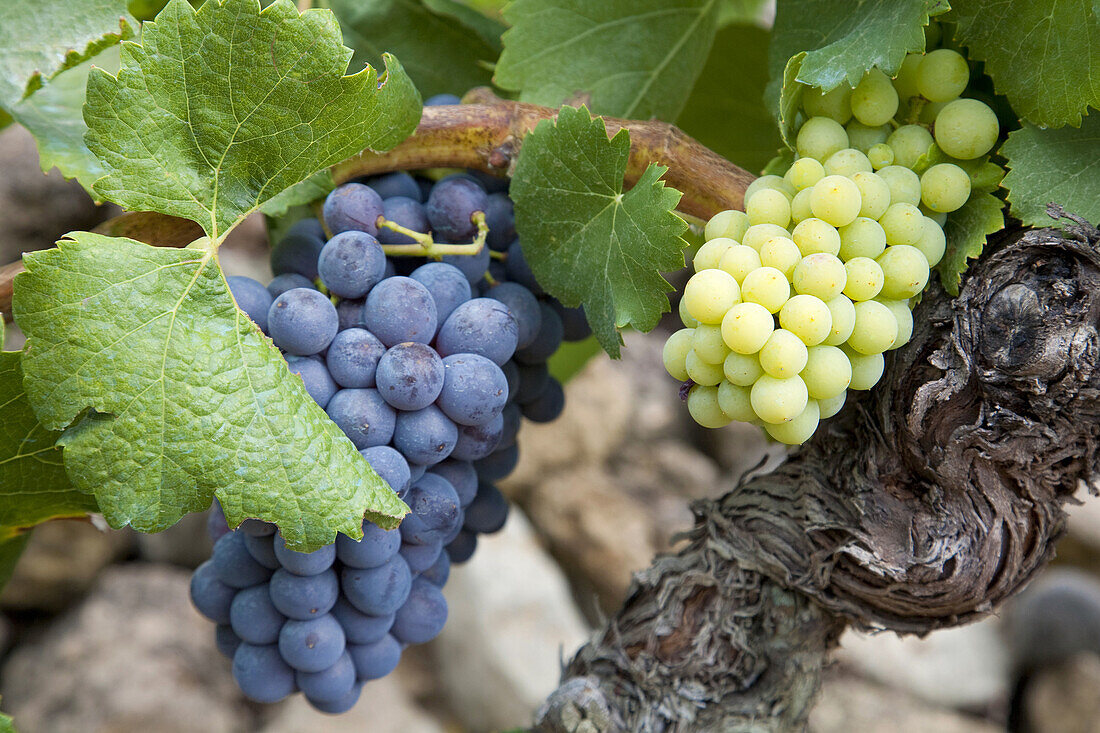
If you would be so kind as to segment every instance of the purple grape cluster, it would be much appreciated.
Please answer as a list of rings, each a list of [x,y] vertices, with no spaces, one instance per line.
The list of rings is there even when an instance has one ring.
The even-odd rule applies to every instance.
[[[275,526],[253,519],[231,532],[217,506],[210,516],[214,553],[192,576],[192,599],[198,609],[215,623],[218,648],[233,660],[233,673],[244,694],[259,702],[275,702],[300,689],[318,711],[339,714],[354,705],[364,682],[390,674],[407,645],[427,642],[442,631],[448,608],[441,591],[452,564],[469,560],[481,535],[502,529],[509,505],[494,483],[511,473],[518,460],[516,437],[523,418],[542,423],[556,419],[565,405],[562,388],[545,363],[563,341],[583,339],[590,333],[582,310],[565,308],[541,290],[526,263],[516,233],[506,181],[477,174],[459,174],[434,182],[399,172],[345,184],[327,196],[323,221],[298,221],[272,250],[273,281],[266,287],[250,278],[229,277],[229,287],[240,308],[283,350],[290,369],[376,471],[412,509],[398,530],[384,531],[367,522],[360,542],[339,534],[336,542],[308,555],[287,550]],[[413,256],[385,256],[383,244],[411,244],[411,238],[378,225],[379,216],[443,242],[469,243],[477,234],[473,213],[483,212],[489,231],[485,246],[476,254],[446,255],[439,262]]]

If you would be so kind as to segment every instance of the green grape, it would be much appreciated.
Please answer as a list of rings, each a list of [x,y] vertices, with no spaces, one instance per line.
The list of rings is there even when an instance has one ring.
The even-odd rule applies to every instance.
[[[811,201],[811,208],[815,216],[836,227],[844,226],[854,220],[859,214],[862,204],[859,188],[850,178],[834,175],[825,177],[814,186]]]
[[[721,322],[726,312],[734,305],[740,301],[740,294],[737,282],[729,273],[714,268],[695,273],[689,280],[684,290],[683,299],[687,301],[686,307],[690,315],[702,323],[716,324]]]
[[[802,105],[808,117],[829,117],[842,125],[851,118],[852,114],[850,102],[852,89],[844,85],[827,92],[811,86],[803,90]]]
[[[914,246],[922,252],[931,267],[937,265],[944,255],[946,246],[945,235],[941,225],[931,218],[926,216],[920,240]]]
[[[857,352],[866,355],[884,352],[894,345],[898,335],[898,322],[889,308],[877,301],[869,300],[855,304],[856,317],[853,331],[847,342],[848,346]],[[689,375],[691,372],[691,356],[689,353],[688,362]]]
[[[812,158],[801,158],[793,162],[784,177],[798,191],[811,187],[825,175],[822,163]]]
[[[947,218],[947,214],[942,212],[936,212],[929,209],[922,204],[918,206],[918,207],[925,216],[931,219],[942,228],[945,226]]]
[[[723,339],[733,352],[746,355],[757,353],[767,341],[774,329],[774,318],[768,310],[757,303],[747,302],[733,306],[722,320],[722,331]]]
[[[832,323],[831,314],[825,302],[815,296],[804,294],[797,294],[790,298],[780,310],[779,317],[782,328],[794,334],[807,346],[813,346],[822,342],[831,333]]]
[[[797,375],[805,367],[807,358],[807,347],[798,336],[784,329],[775,329],[759,353],[759,362],[764,371],[771,376],[779,378],[787,378]]]
[[[920,250],[913,246],[894,245],[887,248],[876,260],[883,272],[884,282],[880,292],[884,298],[897,300],[902,299],[906,300],[920,293],[927,284],[929,276],[929,263]]]
[[[864,77],[852,92],[851,101],[853,116],[862,124],[873,127],[888,123],[896,114],[899,102],[897,93],[890,80],[881,70],[874,68],[865,73]]]
[[[728,272],[741,285],[747,274],[761,266],[761,258],[759,252],[748,246],[739,244],[726,249],[718,265],[719,269]]]
[[[685,369],[689,378],[697,384],[708,386],[716,386],[724,377],[723,367],[721,363],[717,364],[712,364],[705,361],[692,349],[687,354],[685,361]]]
[[[746,189],[744,196],[744,202],[750,200],[758,191],[767,189],[779,191],[792,199],[796,191],[783,177],[772,174],[761,176],[752,182]]]
[[[839,252],[840,258],[846,261],[858,257],[876,258],[883,252],[886,246],[886,235],[881,225],[873,219],[860,216],[850,224],[840,228],[839,233],[841,244]]]
[[[971,192],[971,183],[969,175],[959,166],[948,163],[942,163],[929,167],[921,177],[922,203],[937,213],[945,213],[957,210],[968,200]]]
[[[795,225],[806,219],[812,217],[811,201],[812,193],[812,188],[801,189],[791,202],[791,220]],[[813,159],[803,159],[807,161]]]
[[[847,134],[843,126],[834,120],[827,117],[812,117],[804,123],[797,134],[796,143],[796,149],[800,157],[807,157],[822,161],[826,159],[833,153],[849,146]]]
[[[756,354],[741,354],[731,351],[724,360],[723,367],[726,380],[735,385],[749,387],[764,373]]]
[[[966,87],[969,80],[969,69],[966,59],[954,50],[948,49],[937,49],[926,54],[920,63],[917,73],[917,87],[923,97],[933,102],[946,102],[957,98]]]
[[[796,293],[814,296],[823,301],[829,301],[842,293],[847,281],[847,271],[843,263],[836,256],[826,253],[816,253],[804,257],[794,269],[792,283]]]
[[[785,228],[772,224],[757,224],[749,227],[742,239],[742,244],[750,247],[759,252],[762,246],[767,240],[778,236],[789,237],[790,233]]]
[[[750,398],[752,407],[757,416],[766,423],[777,424],[787,422],[798,416],[806,407],[808,394],[805,383],[797,376],[782,379],[766,374],[758,379],[751,388]]]
[[[790,198],[783,192],[773,189],[761,189],[750,198],[746,199],[746,213],[748,214],[750,223],[754,225],[763,224],[771,224],[783,227],[788,225],[791,213]]]
[[[756,416],[751,407],[751,392],[748,386],[736,385],[724,380],[718,387],[717,397],[719,406],[724,414],[732,420],[743,422],[756,422]]]
[[[884,370],[884,356],[880,353],[867,355],[861,354],[848,347],[840,347],[848,357],[852,367],[852,380],[848,389],[857,390],[869,390],[880,380]]]
[[[934,142],[932,134],[921,125],[909,124],[898,128],[888,137],[887,144],[894,152],[894,164],[912,169],[919,158],[927,152]]]
[[[872,146],[868,151],[868,158],[874,169],[878,170],[882,168],[893,164],[895,160],[893,149],[888,145],[884,143],[879,143]]]
[[[893,203],[879,219],[879,223],[885,232],[887,243],[891,245],[911,245],[916,243],[920,238],[923,232],[923,215],[915,205],[906,203]]]
[[[890,349],[895,349],[901,347],[909,341],[912,335],[914,323],[912,313],[907,300],[891,300],[879,299],[878,302],[880,302],[888,308],[894,316],[898,324],[898,334],[894,344]]]
[[[939,113],[935,119],[934,130],[935,139],[940,148],[948,155],[955,158],[966,160],[976,159],[988,153],[996,143],[999,133],[999,124],[995,114],[985,103],[972,99],[958,99],[947,104]]]
[[[744,301],[758,304],[764,307],[770,313],[776,313],[790,296],[790,286],[787,278],[782,271],[771,267],[763,266],[747,274],[743,282],[742,289],[742,297]]]
[[[887,184],[890,194],[890,203],[894,204],[901,203],[918,204],[920,200],[920,180],[916,173],[909,169],[898,165],[891,165],[880,170],[875,174]]]
[[[884,280],[884,275],[880,265],[875,260],[865,257],[855,257],[845,262],[847,278],[843,294],[853,301],[864,301],[873,299],[881,290]]]
[[[672,377],[679,381],[685,381],[689,378],[686,369],[686,359],[688,354],[692,349],[694,329],[687,328],[676,331],[666,341],[663,348],[663,359],[665,368]]]
[[[918,120],[921,124],[929,125],[933,125],[941,111],[952,102],[925,102],[919,111]]]
[[[871,172],[873,168],[867,156],[862,152],[854,148],[846,148],[832,154],[825,162],[824,167],[826,175],[840,175],[850,177],[858,172]]]
[[[702,360],[710,364],[721,364],[730,350],[725,344],[723,339],[720,325],[703,324],[696,328],[692,342],[692,350]]]
[[[799,374],[806,385],[810,397],[816,399],[828,399],[844,393],[851,381],[852,373],[851,363],[842,350],[834,346],[820,345],[809,348],[807,364]]]
[[[811,438],[818,426],[820,419],[819,405],[816,400],[808,400],[805,409],[797,416],[784,424],[764,424],[765,429],[772,438],[781,443],[788,445],[801,445]]]
[[[678,306],[678,311],[680,319],[684,326],[690,328],[694,328],[700,325],[699,321],[693,317],[687,312],[686,301],[681,297]]]
[[[823,343],[827,345],[838,346],[846,342],[854,329],[855,319],[855,311],[853,301],[845,295],[841,294],[826,302],[830,311],[832,327],[829,335]]]
[[[710,240],[723,237],[740,242],[749,225],[748,218],[744,212],[735,210],[726,210],[714,215],[707,223],[705,229],[705,239]]]
[[[759,258],[762,266],[775,268],[789,278],[802,256],[796,243],[787,237],[773,237],[765,242],[762,246],[759,254]]]
[[[890,125],[887,124],[875,127],[869,127],[853,119],[845,127],[849,140],[849,146],[866,153],[875,145],[885,142],[890,131]]]
[[[917,75],[919,67],[924,56],[922,53],[908,53],[904,59],[897,76],[892,82],[899,96],[900,104],[907,105],[910,99],[920,95],[917,83]]]
[[[708,269],[715,269],[724,253],[731,247],[737,244],[734,240],[723,237],[719,237],[707,241],[697,250],[692,262],[694,270],[698,272]]]
[[[877,220],[886,210],[891,202],[891,192],[886,180],[875,174],[863,172],[855,174],[852,179],[861,193],[861,208],[858,215]]]
[[[821,219],[812,217],[804,220],[794,227],[791,237],[796,245],[802,256],[818,253],[837,255],[841,246],[840,236],[836,228]]]
[[[731,422],[731,418],[725,414],[720,405],[718,397],[720,389],[716,386],[697,386],[691,388],[688,394],[687,404],[689,413],[698,424],[707,428],[719,428],[723,427]]]
[[[845,403],[847,395],[846,391],[834,397],[826,400],[818,400],[821,421],[835,415],[841,410]],[[851,368],[849,363],[849,369]]]

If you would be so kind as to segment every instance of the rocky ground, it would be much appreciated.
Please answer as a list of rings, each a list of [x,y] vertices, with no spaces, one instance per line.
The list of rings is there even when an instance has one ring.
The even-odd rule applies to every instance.
[[[298,699],[274,706],[251,705],[236,692],[226,662],[215,652],[212,627],[193,610],[187,598],[188,574],[210,551],[201,516],[192,517],[159,536],[103,530],[84,522],[56,522],[37,530],[11,584],[0,594],[0,695],[23,733],[320,732],[424,733],[498,730],[527,724],[537,703],[556,685],[562,660],[582,643],[593,624],[619,604],[633,572],[646,566],[654,553],[674,547],[675,533],[690,526],[689,501],[722,494],[747,470],[776,465],[785,454],[747,426],[705,434],[692,426],[660,364],[661,336],[629,335],[623,361],[595,360],[567,386],[567,413],[552,425],[526,425],[520,437],[521,464],[502,487],[517,506],[504,532],[484,540],[471,563],[455,570],[445,592],[452,610],[442,637],[406,656],[395,675],[367,686],[355,710],[336,718],[319,715]],[[1003,729],[1015,679],[1010,615],[920,639],[848,633],[810,723],[814,732],[978,733]],[[103,215],[77,189],[54,176],[42,177],[25,134],[12,128],[0,134],[0,210],[8,223],[0,265],[24,251],[48,245],[65,230],[93,226]],[[1023,695],[1026,715],[1038,731],[1100,731],[1096,690],[1100,682],[1099,633],[1068,641],[1081,654],[1033,673]],[[1090,572],[1100,568],[1100,501],[1092,500],[1075,510],[1062,556]],[[230,272],[265,277],[262,224],[252,221],[222,254]],[[1066,622],[1063,628],[1091,628],[1088,623]]]

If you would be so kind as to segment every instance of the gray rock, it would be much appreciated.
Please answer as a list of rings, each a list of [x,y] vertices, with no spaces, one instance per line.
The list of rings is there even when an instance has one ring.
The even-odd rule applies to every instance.
[[[1090,653],[1076,656],[1057,667],[1043,670],[1032,677],[1026,692],[1026,706],[1028,721],[1035,733],[1100,733],[1100,697],[1097,693],[1100,688],[1100,656]]]

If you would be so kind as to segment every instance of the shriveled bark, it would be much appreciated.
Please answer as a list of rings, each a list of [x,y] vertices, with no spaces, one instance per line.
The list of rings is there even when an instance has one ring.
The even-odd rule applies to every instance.
[[[977,619],[1020,590],[1047,561],[1064,526],[1063,505],[1083,482],[1096,483],[1100,418],[1100,340],[1100,258],[1097,232],[1081,222],[1066,234],[1054,230],[1016,231],[995,242],[971,269],[960,297],[952,299],[935,283],[916,310],[916,330],[910,344],[888,356],[885,382],[822,426],[814,439],[774,473],[749,479],[719,500],[698,503],[690,542],[678,555],[658,557],[635,581],[622,609],[567,665],[564,682],[538,713],[537,731],[785,731],[803,728],[826,656],[846,624],[920,634]]]

